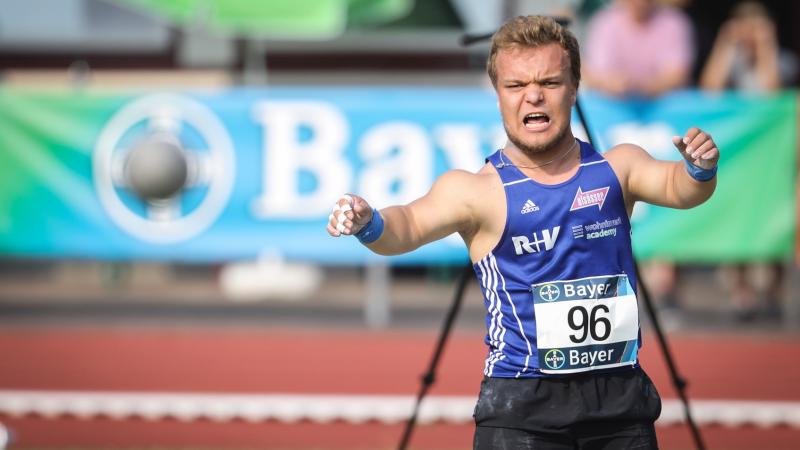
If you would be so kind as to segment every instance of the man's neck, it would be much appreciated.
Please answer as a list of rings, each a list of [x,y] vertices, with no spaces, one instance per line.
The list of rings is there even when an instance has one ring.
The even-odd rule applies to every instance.
[[[531,171],[537,171],[549,174],[557,174],[569,169],[573,168],[575,161],[580,159],[575,157],[580,153],[578,142],[570,132],[556,144],[548,149],[536,153],[525,152],[509,141],[503,151],[509,163],[513,164],[519,168]]]

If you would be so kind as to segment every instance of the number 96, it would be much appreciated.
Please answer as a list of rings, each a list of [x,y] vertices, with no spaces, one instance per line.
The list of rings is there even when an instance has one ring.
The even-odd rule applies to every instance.
[[[568,326],[572,329],[581,333],[570,335],[570,340],[575,343],[581,343],[585,341],[590,334],[594,341],[602,341],[608,338],[611,332],[611,324],[608,318],[600,316],[599,312],[609,313],[609,308],[603,304],[599,304],[592,308],[590,313],[582,306],[576,306],[570,309],[568,313]],[[602,334],[599,333],[598,328],[601,328]]]

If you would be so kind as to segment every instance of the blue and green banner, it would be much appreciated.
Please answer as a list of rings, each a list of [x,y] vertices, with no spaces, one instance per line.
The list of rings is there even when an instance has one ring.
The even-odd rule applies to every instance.
[[[659,159],[681,159],[669,138],[674,134],[681,134],[694,125],[711,134],[721,151],[718,185],[713,197],[701,206],[688,210],[673,210],[639,203],[633,213],[634,252],[643,259],[660,258],[682,262],[707,263],[761,260],[789,259],[794,255],[796,220],[796,206],[797,96],[793,91],[767,96],[681,92],[653,101],[617,101],[597,95],[586,96],[585,105],[594,135],[603,148],[622,142],[638,143]]]
[[[211,262],[254,258],[265,253],[324,263],[361,263],[377,258],[353,240],[329,238],[324,227],[334,201],[345,191],[362,194],[378,207],[407,202],[426,193],[436,176],[451,168],[478,170],[486,156],[503,143],[503,131],[493,92],[475,88],[307,87],[299,88],[243,89],[207,92],[102,93],[89,91],[52,93],[0,90],[0,254],[11,257],[129,259]],[[791,257],[794,248],[795,198],[796,94],[789,92],[766,98],[680,92],[653,102],[618,101],[591,94],[582,97],[593,136],[601,150],[619,142],[637,142],[662,160],[679,158],[669,139],[694,125],[710,132],[722,150],[718,191],[708,203],[688,211],[676,211],[645,205],[634,212],[634,244],[636,253],[643,258],[662,257],[688,262],[710,262]],[[132,152],[151,136],[162,136],[183,150],[188,169],[183,190],[172,198],[146,201],[136,194],[130,166]],[[450,237],[390,261],[411,264],[453,263],[467,260],[464,245],[457,237]]]

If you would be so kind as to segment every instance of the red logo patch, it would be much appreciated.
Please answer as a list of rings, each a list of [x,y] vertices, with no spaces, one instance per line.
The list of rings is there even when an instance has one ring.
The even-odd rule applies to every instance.
[[[601,188],[591,190],[583,192],[579,186],[570,209],[572,211],[596,205],[598,206],[598,210],[601,210],[610,187],[606,186]]]

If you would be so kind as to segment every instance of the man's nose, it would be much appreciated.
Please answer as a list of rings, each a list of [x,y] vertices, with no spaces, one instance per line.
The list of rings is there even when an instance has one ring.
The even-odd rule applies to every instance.
[[[530,103],[537,104],[543,102],[543,89],[538,85],[534,83],[530,83],[526,88],[525,95],[525,100]]]

